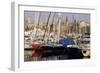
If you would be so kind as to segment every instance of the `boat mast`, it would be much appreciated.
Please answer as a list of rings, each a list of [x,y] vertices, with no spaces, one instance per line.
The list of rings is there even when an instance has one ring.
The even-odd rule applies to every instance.
[[[48,26],[51,14],[51,12],[50,12],[47,19],[46,26],[43,37],[44,42],[45,40],[44,41],[46,34],[46,30],[48,30],[47,27]],[[47,43],[47,40],[46,41]]]
[[[35,26],[36,29],[35,36],[36,37],[39,24],[41,15],[41,11],[40,13],[39,11],[38,22]]]
[[[58,13],[59,17],[58,26],[58,42],[60,38],[60,32],[61,28],[60,30],[61,24],[61,13]]]

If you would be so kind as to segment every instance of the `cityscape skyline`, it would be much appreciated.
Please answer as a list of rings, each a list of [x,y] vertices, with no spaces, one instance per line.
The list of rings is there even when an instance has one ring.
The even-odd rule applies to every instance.
[[[50,13],[51,13],[50,19],[49,19],[49,23],[51,23],[52,22],[52,19],[54,15],[54,20],[57,21],[57,18],[59,17],[58,14],[60,13],[63,20],[66,20],[66,16],[68,20],[68,22],[73,22],[74,21],[74,18],[76,21],[85,21],[86,23],[90,24],[90,14],[87,13],[68,13],[68,12],[44,12],[44,11],[24,11],[24,17],[29,18],[30,19],[30,23],[38,23],[38,20],[40,18],[40,21],[39,22],[43,22],[46,23],[47,22],[47,19]],[[40,15],[41,15],[41,16]],[[40,17],[39,17],[40,16]]]

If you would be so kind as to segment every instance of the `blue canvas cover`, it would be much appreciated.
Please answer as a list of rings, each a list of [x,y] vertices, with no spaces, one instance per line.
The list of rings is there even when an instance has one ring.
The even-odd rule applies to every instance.
[[[75,44],[73,40],[74,39],[68,38],[61,37],[60,41],[59,39],[59,44],[62,44],[64,46],[70,45],[74,45]]]

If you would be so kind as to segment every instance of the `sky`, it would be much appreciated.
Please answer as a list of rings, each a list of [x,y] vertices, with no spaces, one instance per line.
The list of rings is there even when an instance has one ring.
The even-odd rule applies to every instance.
[[[51,12],[37,11],[24,11],[24,17],[28,17],[30,21],[30,23],[38,23],[38,20],[41,24],[41,22],[46,23],[48,19],[49,16],[50,18],[49,19],[49,23],[52,23],[53,19],[54,16],[54,21],[57,22],[57,20],[59,17],[63,18],[61,19],[66,21],[66,16],[68,20],[68,22],[73,22],[74,19],[76,19],[76,21],[84,21],[90,24],[90,14],[84,13],[75,13],[61,12],[57,13],[59,12]],[[59,16],[60,15],[62,16]]]

